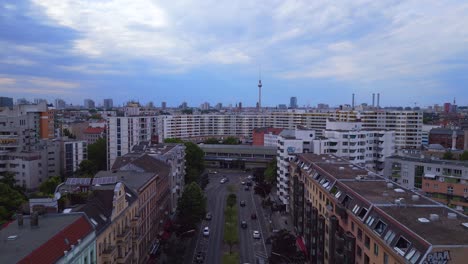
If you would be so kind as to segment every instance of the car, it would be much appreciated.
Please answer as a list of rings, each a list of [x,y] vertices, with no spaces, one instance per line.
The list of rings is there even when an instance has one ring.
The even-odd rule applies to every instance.
[[[248,175],[247,177],[250,181],[251,179],[252,181],[253,177],[252,175]]]
[[[243,207],[246,205],[245,201],[243,200],[240,201],[240,206]]]
[[[212,219],[212,215],[209,211],[207,214],[206,212],[205,220],[211,220]]]
[[[203,236],[209,236],[210,230],[209,232],[209,227],[205,227],[203,231]]]
[[[195,257],[195,263],[198,263],[199,264],[204,262],[205,258],[205,253],[200,251],[198,252],[197,253]]]
[[[251,219],[253,220],[257,219],[257,215],[254,213],[251,214]]]
[[[227,179],[226,178],[222,178],[220,181],[221,184],[223,184],[227,182]]]
[[[241,181],[241,185],[245,185],[247,183],[245,181]]]
[[[249,191],[250,190],[249,186],[245,186],[244,189],[245,191]]]
[[[260,232],[256,230],[254,230],[253,233],[253,238],[256,239],[260,239],[261,237]]]
[[[247,222],[245,221],[241,221],[241,226],[243,229],[247,228]]]

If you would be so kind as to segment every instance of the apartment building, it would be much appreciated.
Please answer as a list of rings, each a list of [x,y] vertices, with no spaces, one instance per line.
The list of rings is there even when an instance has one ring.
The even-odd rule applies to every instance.
[[[290,172],[292,179],[291,209],[298,242],[304,245],[305,253],[311,263],[418,263],[464,263],[468,255],[468,217],[439,203],[422,196],[371,172],[348,162],[344,159],[330,154],[320,155],[306,153],[298,154],[290,163]]]
[[[323,137],[318,138],[313,140],[313,153],[318,154],[333,154],[340,157],[344,157],[351,162],[379,172],[383,170],[383,163],[385,158],[395,153],[395,131],[382,130],[376,129],[363,129],[361,122],[339,122],[332,120],[327,120],[326,128],[323,132]]]
[[[289,161],[293,158],[294,154],[311,152],[313,148],[312,143],[315,136],[315,130],[307,130],[301,129],[289,130],[285,129],[278,136],[277,149],[277,194],[282,203],[286,206],[286,210],[289,211],[290,185],[290,181],[291,179],[289,169]]]
[[[125,117],[107,117],[107,150],[108,154],[107,161],[108,169],[111,169],[116,159],[130,152],[133,147],[144,141],[151,142],[157,134],[158,125],[157,116],[127,116]]]
[[[423,157],[399,156],[390,156],[385,162],[384,176],[389,179],[396,182],[409,189],[416,188],[421,190],[428,196],[435,200],[445,204],[461,212],[468,214],[468,162],[457,161],[441,160]]]
[[[310,129],[316,130],[317,136],[322,136],[322,131],[326,129],[326,120],[330,118],[342,122],[362,122],[362,129],[392,130],[395,131],[395,144],[397,148],[416,148],[420,147],[422,139],[422,120],[423,114],[419,111],[387,111],[383,110],[361,111],[342,110],[325,112],[308,112],[298,109],[279,112],[228,114],[184,115],[174,115],[161,117],[163,120],[163,138],[176,138],[187,139],[212,137],[235,136],[241,138],[250,138],[254,128],[269,127],[291,129],[300,126]]]
[[[140,235],[138,231],[139,221],[137,195],[133,190],[129,188],[122,182],[117,182],[117,177],[110,178],[105,181],[100,177],[95,181],[101,183],[93,186],[88,200],[84,207],[76,207],[80,211],[86,214],[95,228],[96,232],[96,254],[97,264],[126,263],[139,263],[139,243]]]
[[[276,146],[277,141],[277,137],[276,136],[280,134],[283,129],[281,128],[276,128],[269,127],[265,128],[256,128],[253,130],[252,141],[252,145],[257,146]]]
[[[131,153],[124,155],[127,159],[131,158],[133,159],[138,158],[144,155],[148,155],[163,162],[168,165],[170,169],[169,176],[169,181],[171,193],[171,197],[170,201],[171,205],[171,213],[175,213],[177,206],[177,201],[182,194],[185,183],[185,144],[151,144],[151,142],[140,142],[140,144],[134,147]]]
[[[60,142],[61,150],[60,148],[61,158],[62,163],[61,174],[65,177],[72,177],[75,171],[79,170],[79,166],[82,161],[87,159],[87,142],[83,140],[73,140],[66,138],[62,138]]]
[[[140,263],[146,262],[151,255],[155,254],[159,246],[159,240],[164,234],[164,227],[169,220],[169,216],[171,209],[171,202],[170,204],[171,192],[169,179],[170,168],[167,164],[147,154],[137,157],[118,157],[111,171],[101,171],[95,177],[101,178],[104,177],[115,177],[126,184],[129,188],[133,189],[138,196],[138,215],[140,220],[137,232],[139,234],[138,245],[138,252],[134,252],[140,256]]]
[[[105,137],[105,133],[106,131],[105,127],[92,127],[90,126],[83,131],[83,138],[88,144],[92,144],[96,143],[96,141]]]

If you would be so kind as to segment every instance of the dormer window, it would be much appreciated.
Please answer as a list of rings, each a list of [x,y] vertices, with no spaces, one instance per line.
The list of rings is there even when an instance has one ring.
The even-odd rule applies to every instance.
[[[376,219],[372,216],[369,216],[367,220],[366,219],[366,224],[370,227],[372,226],[375,220]]]
[[[380,220],[379,220],[376,225],[374,229],[374,231],[380,235],[382,235],[385,230],[387,226],[387,224],[386,224]]]
[[[359,212],[360,206],[356,205],[355,205],[352,211],[354,214],[357,214],[358,210]]]
[[[359,218],[364,219],[365,216],[368,210],[366,208],[362,208],[358,215]]]
[[[394,248],[400,255],[404,256],[405,254],[408,250],[411,245],[411,244],[408,240],[401,236],[398,240]]]

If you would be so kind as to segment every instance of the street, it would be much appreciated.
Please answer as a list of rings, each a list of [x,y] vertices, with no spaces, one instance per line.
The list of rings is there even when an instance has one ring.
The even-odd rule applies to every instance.
[[[237,196],[238,222],[239,244],[233,247],[233,251],[239,251],[240,259],[240,263],[256,263],[256,257],[267,259],[267,249],[264,240],[268,237],[266,228],[267,220],[264,216],[262,211],[259,197],[255,197],[253,186],[251,186],[249,191],[245,191],[241,181],[246,179],[250,173],[232,170],[228,171],[218,170],[218,174],[209,174],[210,183],[205,187],[205,192],[207,199],[207,211],[212,213],[212,219],[202,221],[198,235],[196,248],[193,255],[195,257],[196,253],[200,251],[205,252],[205,263],[210,264],[216,264],[221,263],[223,252],[224,209],[226,205],[226,198],[229,193],[228,186],[232,185]],[[208,237],[203,236],[203,229],[206,225],[210,228],[210,233]],[[260,232],[260,239],[253,239],[253,233],[254,229]],[[244,230],[240,225],[241,221],[246,221],[248,226]],[[228,182],[223,184],[219,181],[224,177],[229,178]],[[240,201],[245,201],[245,207],[240,207]],[[256,214],[257,219],[251,219],[251,214]]]

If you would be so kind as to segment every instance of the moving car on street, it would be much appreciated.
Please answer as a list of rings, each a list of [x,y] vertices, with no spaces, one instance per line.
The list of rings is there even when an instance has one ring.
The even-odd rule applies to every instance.
[[[209,227],[205,227],[203,231],[203,236],[207,237],[208,235],[209,237],[210,230],[209,232]]]
[[[260,232],[256,230],[254,230],[253,233],[253,238],[256,239],[260,239],[261,237]]]
[[[211,220],[212,219],[212,215],[211,212],[207,212],[209,213],[206,213],[205,220]]]
[[[245,207],[246,204],[244,200],[242,200],[241,199],[240,204],[241,207]]]
[[[253,220],[257,219],[257,217],[256,213],[252,213],[251,216],[252,221]]]
[[[247,222],[245,221],[241,221],[241,226],[243,229],[247,228]]]
[[[197,253],[195,257],[195,263],[200,264],[204,262],[205,257],[205,253],[200,251],[198,252]]]

